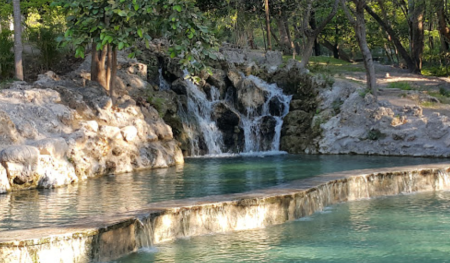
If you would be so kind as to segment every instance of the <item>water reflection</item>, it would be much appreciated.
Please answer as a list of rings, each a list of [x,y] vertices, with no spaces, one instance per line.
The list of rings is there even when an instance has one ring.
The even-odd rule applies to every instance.
[[[278,185],[294,180],[331,172],[356,169],[420,164],[442,162],[441,159],[385,157],[347,156],[324,156],[283,155],[279,156],[251,157],[220,158],[214,159],[189,159],[184,166],[112,176],[108,176],[83,182],[63,188],[17,192],[0,196],[0,231],[47,226],[62,224],[86,217],[137,209],[149,203],[168,200],[242,192]]]

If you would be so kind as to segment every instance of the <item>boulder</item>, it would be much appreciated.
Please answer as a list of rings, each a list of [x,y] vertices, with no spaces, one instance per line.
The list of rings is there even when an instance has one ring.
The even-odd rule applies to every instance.
[[[125,141],[130,142],[134,141],[136,139],[138,130],[137,132],[137,130],[136,127],[132,126],[128,126],[121,129],[121,133]]]
[[[440,139],[449,133],[449,124],[445,122],[449,119],[445,116],[442,116],[441,117],[439,113],[434,113],[430,118],[427,123],[426,128],[426,133],[431,139],[436,140]]]
[[[12,121],[8,114],[4,111],[0,110],[0,146],[3,145],[9,145],[17,142],[20,140],[20,136],[16,128],[16,126]]]
[[[178,79],[172,83],[172,87],[171,88],[176,94],[181,95],[187,95],[187,89],[189,88],[187,82],[183,79],[179,78],[181,79]]]
[[[225,80],[227,76],[225,72],[225,71],[218,69],[213,69],[212,72],[213,74],[208,77],[207,82],[213,86],[215,86],[220,92],[222,96],[225,92],[227,87],[226,88],[226,84]]]
[[[45,139],[33,142],[29,145],[36,147],[39,151],[40,155],[49,155],[54,158],[56,159],[60,159],[64,158],[68,149],[68,145],[64,139],[62,138],[47,138]]]
[[[277,67],[283,63],[282,53],[279,51],[267,51],[265,57],[265,64],[269,66],[269,67],[276,66],[278,66]]]
[[[253,81],[249,79],[244,79],[237,88],[237,106],[239,111],[247,115],[260,114],[263,106],[265,102],[267,96],[267,92],[256,85]]]
[[[6,169],[8,176],[9,181],[11,185],[18,185],[23,186],[27,188],[34,185],[35,186],[37,185],[39,177],[37,170],[39,159],[39,151],[36,147],[21,145],[19,146],[11,146],[6,148],[0,152],[0,162]]]
[[[282,102],[278,96],[273,96],[269,102],[269,111],[272,116],[282,116],[285,110],[285,106]]]
[[[218,128],[222,131],[233,131],[236,125],[237,126],[238,126],[240,122],[240,118],[239,113],[229,107],[229,106],[222,102],[221,102],[214,105],[214,109],[212,115],[212,119],[216,121]]]
[[[243,79],[242,73],[235,69],[230,69],[227,74],[228,79],[230,80],[233,86],[237,88],[239,86]]]
[[[261,138],[262,138],[261,143],[261,150],[266,151],[271,149],[273,140],[276,133],[275,129],[277,124],[277,120],[274,117],[270,116],[264,116],[260,121],[260,125],[259,130]]]

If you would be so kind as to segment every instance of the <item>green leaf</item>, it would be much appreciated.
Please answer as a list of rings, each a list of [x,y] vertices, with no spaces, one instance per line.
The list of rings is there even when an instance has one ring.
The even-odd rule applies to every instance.
[[[121,50],[123,49],[125,44],[122,42],[120,42],[118,46],[118,49]]]
[[[182,10],[182,7],[179,5],[175,5],[173,8],[173,10],[175,10],[179,12],[183,11]]]
[[[138,32],[139,37],[141,37],[142,39],[143,35],[142,29],[138,29],[137,34]]]

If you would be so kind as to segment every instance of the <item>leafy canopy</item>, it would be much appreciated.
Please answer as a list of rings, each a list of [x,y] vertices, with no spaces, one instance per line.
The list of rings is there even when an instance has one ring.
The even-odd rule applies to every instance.
[[[164,37],[170,40],[171,46],[168,50],[172,58],[180,56],[180,63],[191,71],[197,72],[204,66],[198,61],[202,61],[207,57],[215,59],[215,55],[211,52],[211,48],[215,46],[217,42],[209,30],[208,21],[196,6],[194,0],[57,0],[54,4],[62,7],[66,11],[68,28],[62,40],[75,46],[77,57],[84,57],[86,46],[92,42],[96,44],[96,50],[103,50],[107,44],[120,50],[127,48],[132,48],[131,58],[137,52],[135,43],[144,41],[148,45],[153,36]]]

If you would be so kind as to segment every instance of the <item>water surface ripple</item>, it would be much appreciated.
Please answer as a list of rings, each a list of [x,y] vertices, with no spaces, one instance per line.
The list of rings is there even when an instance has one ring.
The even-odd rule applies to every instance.
[[[215,195],[244,192],[283,184],[293,180],[315,176],[326,173],[357,169],[386,167],[443,162],[444,159],[397,157],[353,156],[318,156],[296,155],[281,155],[277,156],[263,156],[257,157],[245,156],[229,158],[210,158],[188,159],[184,165],[171,168],[105,177],[89,180],[66,187],[56,189],[32,190],[0,195],[0,232],[3,231],[51,226],[70,223],[83,218],[130,210],[136,210],[149,203],[161,201]]]

